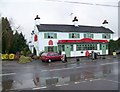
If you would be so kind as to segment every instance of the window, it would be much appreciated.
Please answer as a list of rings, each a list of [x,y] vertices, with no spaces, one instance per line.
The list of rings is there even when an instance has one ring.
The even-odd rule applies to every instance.
[[[76,49],[77,51],[82,50],[82,45],[78,44],[76,47]]]
[[[69,38],[80,38],[80,34],[78,33],[69,33]]]
[[[100,50],[102,50],[103,46],[103,44],[100,44]],[[108,44],[106,44],[106,49],[108,49]]]
[[[78,44],[77,43],[76,48],[77,51],[82,50],[97,50],[97,44]]]
[[[44,38],[54,38],[52,39],[57,38],[57,33],[44,33]]]
[[[57,52],[57,46],[45,46],[44,48],[45,52]]]
[[[71,46],[71,51],[73,51],[73,45],[69,45]]]
[[[100,44],[100,50],[102,50],[102,44]]]
[[[102,34],[102,38],[106,39],[110,39],[111,37],[111,35],[109,34]]]
[[[49,53],[48,56],[54,56],[54,53]]]
[[[53,52],[53,46],[48,46],[48,52]]]
[[[59,54],[58,53],[54,53],[54,56],[59,56]]]
[[[90,33],[86,33],[85,35],[84,33],[84,38],[94,38],[94,35]]]
[[[108,44],[106,44],[106,49],[108,49]]]
[[[58,45],[58,51],[65,51],[65,45]]]
[[[62,45],[62,51],[65,51],[65,45]]]

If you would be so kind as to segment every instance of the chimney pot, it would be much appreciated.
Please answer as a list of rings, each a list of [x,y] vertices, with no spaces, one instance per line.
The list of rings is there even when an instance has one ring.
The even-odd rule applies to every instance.
[[[78,27],[78,20],[76,16],[75,15],[74,20],[71,21],[73,22],[75,27]]]
[[[37,14],[34,20],[35,20],[35,25],[40,25],[40,18]]]

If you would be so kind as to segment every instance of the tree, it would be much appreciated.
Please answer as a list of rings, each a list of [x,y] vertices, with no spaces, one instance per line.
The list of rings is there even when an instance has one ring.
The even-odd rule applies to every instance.
[[[6,16],[6,18],[2,17],[2,53],[9,53],[10,49],[11,49],[13,42],[13,32],[9,22],[7,18]]]
[[[0,15],[0,53],[2,53],[2,19]]]
[[[117,42],[116,40],[117,44],[117,50],[120,50],[120,38],[118,38]]]
[[[108,44],[109,48],[109,54],[113,54],[111,53],[116,50],[120,50],[120,38],[117,39],[119,40],[110,40]]]
[[[13,29],[17,31],[15,32],[17,33],[13,34],[13,31],[10,25],[11,25],[7,18],[4,18],[3,16],[2,21],[2,53],[14,53],[18,52],[25,51],[29,50],[28,45],[27,46],[26,41],[21,31],[21,33],[18,33],[18,30],[19,26],[17,29]]]
[[[13,53],[24,51],[28,51],[29,49],[27,43],[26,45],[26,41],[22,33],[19,34],[16,30],[16,32],[13,37],[14,39],[13,40],[13,44],[12,48],[10,52]]]

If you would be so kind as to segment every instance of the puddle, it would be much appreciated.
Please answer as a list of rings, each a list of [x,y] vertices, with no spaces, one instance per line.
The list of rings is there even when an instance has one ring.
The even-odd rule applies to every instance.
[[[61,85],[68,84],[72,83],[79,82],[79,83],[83,81],[87,81],[92,79],[92,80],[100,78],[103,78],[110,75],[108,74],[111,74],[113,69],[112,66],[108,65],[104,65],[99,68],[102,70],[97,71],[93,70],[95,71],[91,70],[93,71],[89,70],[84,70],[80,72],[75,74],[71,74],[68,76],[64,76],[60,75],[62,76],[50,77],[41,77],[40,74],[36,74],[33,78],[25,80],[24,79],[22,80],[12,80],[4,81],[2,82],[2,86],[3,90],[12,90],[25,89],[37,87],[42,87],[46,86],[49,87],[47,86]]]

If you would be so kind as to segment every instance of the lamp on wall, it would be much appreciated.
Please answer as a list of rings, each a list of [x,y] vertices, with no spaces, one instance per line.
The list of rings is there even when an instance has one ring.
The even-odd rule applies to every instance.
[[[31,35],[35,34],[34,33],[34,31],[32,31]]]

